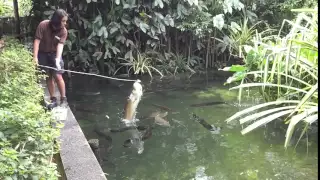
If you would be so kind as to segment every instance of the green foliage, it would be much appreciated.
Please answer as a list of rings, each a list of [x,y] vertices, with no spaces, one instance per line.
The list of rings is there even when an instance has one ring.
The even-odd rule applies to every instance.
[[[70,22],[69,37],[67,43],[68,48],[65,52],[65,56],[74,57],[68,64],[69,68],[78,68],[83,70],[88,69],[90,65],[97,66],[101,74],[105,73],[105,66],[112,75],[120,64],[117,60],[125,57],[130,52],[137,50],[142,53],[146,53],[151,50],[157,51],[159,53],[170,53],[174,50],[174,54],[182,54],[182,49],[185,49],[184,53],[188,54],[188,66],[194,51],[192,46],[197,44],[198,50],[202,43],[199,38],[212,32],[212,28],[220,28],[224,26],[224,15],[233,14],[233,9],[240,10],[244,5],[238,1],[219,0],[214,3],[218,5],[216,12],[209,9],[213,4],[205,1],[191,0],[178,1],[158,0],[144,2],[132,0],[122,1],[115,0],[105,1],[92,1],[88,0],[72,1],[56,1],[46,6],[44,1],[34,0],[33,5],[35,8],[35,15],[47,18],[51,16],[56,6],[65,7],[70,14]],[[187,31],[184,33],[195,33],[195,36],[190,37],[188,44],[183,44],[185,39],[174,39],[173,33],[183,33],[180,31]],[[193,20],[205,19],[205,22]],[[199,26],[198,22],[203,23]],[[217,20],[216,15],[219,15]]]
[[[0,0],[0,17],[14,17],[14,11],[13,4],[13,0]],[[32,1],[30,0],[18,0],[18,5],[19,13],[20,17],[28,16],[32,7]]]
[[[51,114],[47,113],[40,104],[40,101],[43,96],[43,90],[37,81],[36,69],[33,62],[30,53],[14,40],[9,39],[5,39],[5,48],[1,50],[0,55],[0,140],[0,179],[57,179],[56,165],[51,161],[52,155],[56,152],[57,148],[54,144],[54,140],[59,136],[59,130],[51,127],[52,120]]]
[[[292,27],[285,37],[280,36],[281,29],[278,36],[273,36],[272,38],[256,39],[253,46],[248,46],[247,49],[248,54],[246,58],[248,62],[256,61],[257,66],[246,69],[238,69],[238,74],[241,73],[241,77],[237,74],[233,75],[233,80],[241,81],[240,85],[230,89],[239,89],[239,98],[243,88],[247,88],[258,87],[262,95],[267,102],[244,110],[237,113],[228,119],[227,122],[241,117],[246,114],[252,114],[240,119],[241,124],[256,121],[241,131],[243,135],[263,125],[279,118],[285,116],[285,121],[288,125],[285,143],[285,147],[288,146],[296,125],[301,122],[305,123],[305,128],[300,137],[299,141],[310,124],[318,120],[318,9],[309,9],[293,10],[300,12],[295,21],[284,20],[283,26],[286,22]],[[267,108],[267,110],[259,111],[263,108]],[[257,113],[253,112],[260,111]]]
[[[250,15],[252,11],[259,19],[267,21],[268,24],[277,28],[281,27],[281,22],[285,19],[293,19],[295,16],[295,14],[291,12],[291,9],[302,8],[311,8],[317,5],[318,2],[314,0],[285,0],[281,1],[275,0],[262,0],[258,1],[252,0],[245,0],[246,8],[249,12]]]
[[[220,64],[221,58],[215,58],[215,54],[236,54],[240,57],[245,57],[243,44],[254,37],[256,30],[260,31],[263,23],[267,22],[275,26],[280,25],[283,18],[288,17],[292,14],[287,6],[298,7],[303,4],[307,6],[317,1],[300,0],[297,4],[287,0],[280,3],[276,1],[228,0],[200,1],[196,0],[151,0],[147,1],[125,0],[91,0],[49,1],[33,0],[33,14],[41,20],[51,16],[57,6],[67,10],[70,15],[69,33],[66,50],[63,54],[70,60],[67,64],[69,68],[88,72],[91,68],[98,69],[100,74],[113,74],[121,65],[119,59],[126,59],[127,54],[136,50],[143,54],[152,51],[158,52],[161,62],[150,62],[150,64],[156,64],[163,74],[174,74],[179,71],[187,68],[189,72],[201,70],[209,65],[215,67],[214,63]],[[167,66],[169,60],[165,57],[167,53],[176,56],[183,56],[187,63],[177,69]],[[195,66],[190,64],[194,59],[198,62]],[[217,44],[214,39],[221,40]],[[181,64],[179,61],[174,64]]]
[[[0,1],[0,16],[2,17],[7,16],[12,13],[12,9],[8,4],[3,1]]]

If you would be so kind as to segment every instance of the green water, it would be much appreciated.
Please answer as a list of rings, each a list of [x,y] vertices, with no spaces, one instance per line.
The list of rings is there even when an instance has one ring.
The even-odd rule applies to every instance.
[[[137,154],[136,149],[123,147],[123,141],[130,137],[127,132],[110,134],[113,140],[111,153],[103,153],[104,160],[102,167],[107,176],[108,180],[122,180],[126,179],[135,180],[188,180],[192,179],[199,180],[257,180],[287,180],[318,179],[318,155],[317,140],[309,141],[308,150],[304,140],[295,151],[291,146],[287,151],[283,148],[284,134],[269,126],[261,128],[246,135],[241,135],[241,126],[236,122],[227,125],[225,120],[239,110],[254,103],[260,99],[250,94],[242,106],[237,105],[237,92],[230,92],[227,87],[223,86],[224,79],[209,75],[189,78],[170,79],[151,83],[143,81],[145,93],[138,107],[138,116],[146,116],[157,109],[152,103],[165,106],[171,109],[166,118],[170,123],[172,127],[163,127],[156,125],[151,138],[147,139],[144,144],[144,150],[143,154]],[[72,88],[68,93],[69,103],[87,138],[98,138],[104,140],[93,131],[94,126],[114,128],[119,127],[123,108],[131,87],[132,83],[113,82],[109,83],[92,81],[81,77],[74,77]],[[221,134],[213,134],[191,118],[193,112],[211,124],[222,127]],[[224,101],[228,104],[200,107],[190,107],[191,104],[211,101]],[[81,95],[85,91],[100,91],[100,95]],[[152,120],[143,120],[139,124],[150,124]]]

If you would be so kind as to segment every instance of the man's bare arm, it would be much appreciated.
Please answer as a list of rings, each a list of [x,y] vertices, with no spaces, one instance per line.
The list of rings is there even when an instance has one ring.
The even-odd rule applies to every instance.
[[[61,37],[57,37],[56,35],[55,39],[56,37],[59,42],[57,46],[56,57],[57,59],[61,60],[62,52],[63,52],[64,44],[67,38],[67,33],[68,33],[66,29],[65,30],[62,36]]]
[[[35,39],[34,41],[33,50],[33,58],[35,63],[38,64],[38,56],[39,48],[40,40],[39,39]]]
[[[62,60],[61,59],[64,46],[64,44],[60,43],[58,43],[57,48],[56,55],[56,59]]]

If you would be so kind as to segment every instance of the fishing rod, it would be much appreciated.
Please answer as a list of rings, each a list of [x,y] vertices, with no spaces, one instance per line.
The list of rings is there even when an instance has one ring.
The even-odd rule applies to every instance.
[[[128,81],[133,82],[137,80],[125,79],[117,78],[106,76],[96,74],[90,73],[81,72],[69,70],[65,70],[63,69],[62,71],[70,72],[72,73],[86,75],[90,76],[94,76],[103,78],[116,80],[121,81]],[[37,65],[40,67],[41,67],[54,70],[58,71],[59,69],[47,66],[41,65]]]

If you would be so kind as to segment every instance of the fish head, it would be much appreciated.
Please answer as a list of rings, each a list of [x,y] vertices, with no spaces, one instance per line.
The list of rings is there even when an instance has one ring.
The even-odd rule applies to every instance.
[[[143,93],[142,89],[142,85],[139,83],[141,82],[138,78],[138,80],[134,82],[133,87],[132,94],[138,97],[141,97]]]
[[[166,120],[159,116],[156,116],[155,119],[155,123],[161,126],[164,126],[169,127],[170,125],[170,123]]]
[[[149,116],[150,118],[154,118],[159,115],[160,112],[158,111],[154,111],[156,112],[152,112]]]
[[[167,116],[168,114],[168,112],[162,112],[164,113],[159,113],[159,116],[162,117],[162,118]]]

